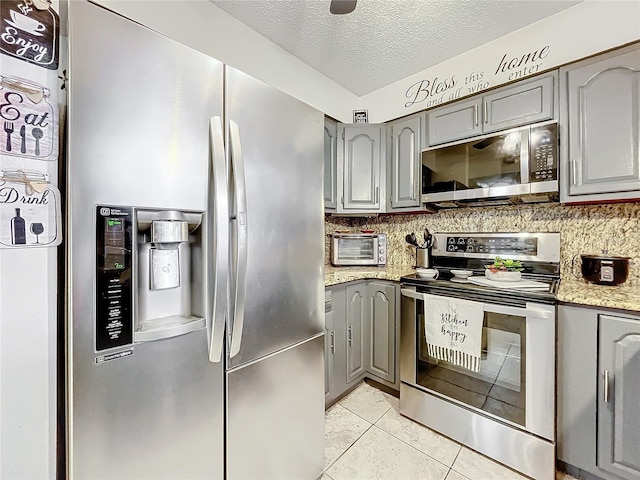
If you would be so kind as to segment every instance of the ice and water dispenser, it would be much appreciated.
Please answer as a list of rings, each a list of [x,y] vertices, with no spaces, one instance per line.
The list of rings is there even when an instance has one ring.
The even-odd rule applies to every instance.
[[[170,210],[137,209],[124,207],[97,206],[97,286],[96,347],[98,351],[130,344],[172,337],[200,329],[206,325],[205,298],[206,255],[204,245],[205,240],[203,220],[203,213]]]

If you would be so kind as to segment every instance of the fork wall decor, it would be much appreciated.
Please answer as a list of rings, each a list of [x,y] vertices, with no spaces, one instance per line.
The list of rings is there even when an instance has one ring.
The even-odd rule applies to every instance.
[[[58,149],[58,123],[57,112],[48,101],[50,93],[49,89],[34,82],[22,78],[0,75],[0,153],[10,155],[50,161],[57,159]]]

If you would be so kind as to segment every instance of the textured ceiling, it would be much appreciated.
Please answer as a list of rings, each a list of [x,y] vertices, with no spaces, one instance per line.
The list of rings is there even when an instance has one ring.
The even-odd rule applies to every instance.
[[[211,0],[214,4],[315,69],[357,95],[364,95],[563,10],[581,2],[570,0],[358,0],[355,12],[345,15],[333,15],[329,13],[329,0]]]

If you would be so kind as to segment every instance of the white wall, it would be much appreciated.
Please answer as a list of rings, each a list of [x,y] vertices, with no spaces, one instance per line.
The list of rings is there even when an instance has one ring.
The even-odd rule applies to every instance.
[[[96,0],[101,4],[181,42],[212,56],[282,90],[346,124],[352,122],[353,109],[368,109],[370,123],[380,123],[428,108],[428,100],[440,100],[441,94],[407,107],[407,90],[418,81],[425,80],[456,78],[458,82],[454,88],[446,91],[442,102],[449,101],[452,94],[469,95],[468,87],[482,83],[482,90],[513,81],[509,76],[513,71],[494,74],[504,54],[510,59],[549,47],[542,60],[530,63],[533,68],[529,75],[640,39],[640,2],[633,0],[587,0],[559,13],[362,97],[358,97],[297,59],[206,0],[159,1],[145,0]],[[483,82],[464,81],[474,73],[483,73]]]
[[[184,44],[196,49],[240,70],[297,98],[325,113],[341,119],[349,118],[352,114],[351,108],[357,97],[347,90],[310,67],[206,0],[157,1],[151,0],[95,0],[100,4]]]
[[[57,274],[57,247],[42,248],[22,248],[0,249],[0,479],[53,479],[56,471],[57,371],[57,313],[58,297]],[[50,89],[49,103],[55,108],[58,104],[60,91],[57,71],[39,67],[3,54],[0,58],[0,73],[32,80]],[[9,170],[24,169],[48,174],[52,184],[57,186],[58,162],[37,160],[1,155],[0,169]],[[64,49],[60,50],[60,65],[65,61]],[[59,11],[59,0],[53,0],[53,9]]]
[[[369,122],[374,123],[383,122],[428,108],[490,88],[523,78],[518,75],[524,71],[528,76],[640,39],[640,2],[624,0],[588,0],[563,11],[430,68],[362,97],[359,103],[369,109]],[[441,92],[428,95],[423,90],[416,99],[417,83],[423,80],[431,85],[446,82],[450,84],[453,77],[456,85]],[[519,61],[528,54],[536,61],[523,62],[522,66],[509,69],[500,67],[503,57],[508,62],[515,58]],[[475,91],[469,91],[474,87],[481,87]],[[408,106],[413,100],[421,100]]]
[[[56,439],[56,248],[38,249],[0,250],[0,479],[47,479],[55,477]]]

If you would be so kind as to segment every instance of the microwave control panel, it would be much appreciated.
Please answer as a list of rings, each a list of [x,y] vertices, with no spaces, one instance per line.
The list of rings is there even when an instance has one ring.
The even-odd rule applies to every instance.
[[[100,351],[133,343],[132,286],[132,225],[133,209],[125,207],[105,206],[96,206],[96,298],[95,335],[95,351]]]
[[[558,168],[558,145],[557,124],[543,125],[545,126],[532,127],[530,134],[530,182],[537,182],[553,180],[557,180]]]

